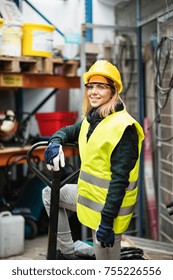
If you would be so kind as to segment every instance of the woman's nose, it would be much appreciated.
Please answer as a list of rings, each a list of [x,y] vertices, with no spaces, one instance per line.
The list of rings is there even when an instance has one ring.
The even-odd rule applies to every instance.
[[[91,91],[92,94],[96,94],[98,91],[98,89],[96,85],[94,85]]]

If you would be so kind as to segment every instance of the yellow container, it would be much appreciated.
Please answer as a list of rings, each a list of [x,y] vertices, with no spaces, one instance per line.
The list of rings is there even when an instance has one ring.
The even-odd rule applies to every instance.
[[[3,26],[4,20],[5,19],[0,18],[0,28]]]
[[[4,21],[4,19],[0,18],[0,55],[2,55],[2,29]]]
[[[54,26],[48,24],[30,23],[24,23],[23,26],[23,30],[22,49],[22,55],[27,56],[33,56],[50,57],[52,56],[53,38],[53,31],[55,30]]]

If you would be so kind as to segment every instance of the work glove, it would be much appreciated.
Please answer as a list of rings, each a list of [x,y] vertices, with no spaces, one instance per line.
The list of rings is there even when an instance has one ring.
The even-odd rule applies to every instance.
[[[104,248],[107,247],[113,247],[114,243],[115,235],[113,230],[111,226],[105,225],[102,223],[101,223],[96,231],[96,244],[97,244]],[[97,242],[98,241],[100,242]]]
[[[60,169],[60,167],[64,167],[65,165],[65,159],[64,154],[62,149],[62,145],[55,143],[50,143],[46,149],[44,153],[44,156],[45,160],[48,170],[59,171]]]

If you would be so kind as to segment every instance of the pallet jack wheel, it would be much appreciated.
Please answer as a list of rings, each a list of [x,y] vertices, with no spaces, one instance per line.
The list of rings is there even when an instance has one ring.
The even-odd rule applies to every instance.
[[[36,222],[31,219],[26,218],[25,221],[25,239],[33,239],[37,236],[38,232],[38,228]]]

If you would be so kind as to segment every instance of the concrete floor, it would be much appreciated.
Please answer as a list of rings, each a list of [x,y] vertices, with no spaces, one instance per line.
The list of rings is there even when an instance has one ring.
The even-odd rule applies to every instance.
[[[156,260],[173,260],[173,245],[168,244],[151,240],[142,239],[134,237],[124,236],[122,242],[122,246],[128,246],[137,247],[143,249],[145,258],[147,259]],[[23,254],[14,256],[11,256],[5,259],[12,260],[46,260],[47,247],[48,241],[48,236],[46,235],[41,235],[43,236],[39,236],[34,239],[30,240],[25,240],[24,245],[24,250]]]
[[[24,243],[24,250],[23,254],[14,256],[11,256],[5,259],[13,260],[17,260],[15,259],[22,260],[46,260],[47,246],[48,239],[47,235],[42,235],[44,236],[39,236],[34,239],[30,240],[25,240]]]

